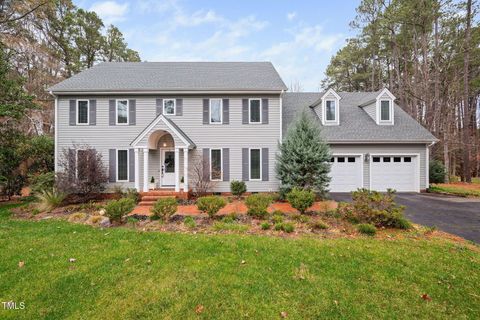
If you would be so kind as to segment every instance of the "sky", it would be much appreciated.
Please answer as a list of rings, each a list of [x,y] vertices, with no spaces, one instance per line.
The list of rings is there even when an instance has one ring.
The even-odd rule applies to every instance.
[[[290,87],[292,83],[299,83],[304,91],[318,91],[326,68],[331,58],[345,43],[346,39],[356,34],[348,25],[354,19],[359,0],[339,0],[335,1],[319,0],[304,1],[296,0],[244,0],[238,1],[216,0],[196,1],[190,0],[73,0],[78,7],[94,11],[100,16],[106,25],[114,24],[122,31],[130,48],[138,51],[142,61],[271,61],[279,72],[286,85]]]

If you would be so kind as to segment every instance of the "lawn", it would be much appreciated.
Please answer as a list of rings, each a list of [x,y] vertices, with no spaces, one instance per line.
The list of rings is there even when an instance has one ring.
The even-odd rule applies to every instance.
[[[460,182],[454,182],[456,183],[442,184],[432,184],[428,190],[429,192],[438,193],[443,193],[448,194],[465,197],[480,197],[480,184],[474,183],[469,184]]]
[[[11,219],[4,206],[0,211],[0,301],[25,302],[25,310],[0,310],[0,319],[25,319],[43,318],[54,319],[129,319],[150,318],[173,319],[204,318],[237,319],[241,318],[278,319],[281,312],[287,312],[287,319],[326,318],[437,318],[480,319],[480,256],[479,247],[437,238],[428,239],[414,235],[398,238],[317,239],[312,236],[295,239],[246,235],[220,235],[141,232],[126,228],[101,229],[62,221],[46,220],[37,222]],[[19,267],[20,260],[25,262],[24,267]],[[427,293],[428,299],[420,298]]]

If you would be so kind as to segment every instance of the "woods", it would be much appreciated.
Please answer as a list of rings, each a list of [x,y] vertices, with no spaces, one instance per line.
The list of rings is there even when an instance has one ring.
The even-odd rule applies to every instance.
[[[447,169],[446,179],[455,176],[460,176],[462,181],[471,182],[472,176],[480,176],[480,45],[479,2],[470,0],[461,1],[439,0],[362,0],[357,9],[357,15],[351,23],[351,27],[358,31],[358,35],[348,40],[345,46],[333,56],[326,72],[326,78],[322,83],[322,87],[332,87],[336,90],[345,91],[377,91],[386,86],[396,95],[398,104],[413,117],[433,133],[441,141],[432,147],[432,159],[442,160]]]
[[[105,26],[98,14],[77,7],[69,0],[26,0],[22,1],[0,0],[0,168],[0,181],[2,192],[8,196],[18,193],[22,186],[37,175],[53,170],[54,98],[45,90],[50,86],[102,61],[140,61],[139,53],[128,47],[120,30],[113,25]]]

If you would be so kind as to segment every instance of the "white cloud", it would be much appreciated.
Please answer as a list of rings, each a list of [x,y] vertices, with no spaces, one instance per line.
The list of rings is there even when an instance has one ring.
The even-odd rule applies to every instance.
[[[203,10],[199,10],[190,15],[185,14],[181,12],[177,12],[177,13],[174,17],[174,23],[178,26],[191,27],[196,26],[207,23],[219,22],[223,20],[223,18],[219,16],[212,10],[205,11]]]
[[[128,10],[128,3],[121,4],[114,1],[105,1],[101,2],[96,2],[91,6],[90,11],[96,12],[99,17],[101,17],[105,24],[107,25],[115,22],[124,20],[126,14]]]
[[[291,12],[287,13],[287,19],[288,21],[292,21],[296,18],[297,14],[296,12]]]

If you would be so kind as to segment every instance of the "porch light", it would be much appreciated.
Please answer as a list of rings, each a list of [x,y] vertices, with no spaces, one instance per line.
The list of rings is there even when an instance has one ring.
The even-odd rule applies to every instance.
[[[368,153],[367,152],[364,156],[364,161],[367,162],[368,162],[370,158],[370,154]]]
[[[166,147],[167,145],[167,143],[165,142],[163,142],[163,147]]]

